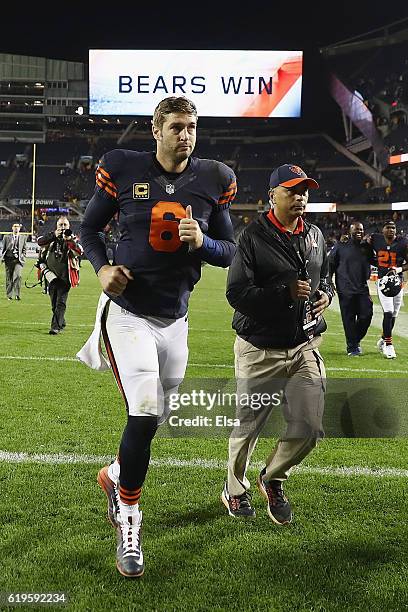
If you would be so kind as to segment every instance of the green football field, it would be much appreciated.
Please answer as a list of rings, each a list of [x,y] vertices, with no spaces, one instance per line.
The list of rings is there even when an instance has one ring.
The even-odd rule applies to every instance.
[[[292,475],[284,488],[294,508],[294,522],[285,529],[268,520],[264,503],[255,486],[256,477],[282,423],[279,414],[273,415],[271,431],[258,442],[248,474],[254,485],[253,502],[258,516],[243,522],[229,517],[219,499],[225,475],[228,428],[200,427],[178,430],[165,425],[152,444],[152,461],[143,492],[145,574],[139,581],[122,578],[115,569],[116,534],[105,519],[105,497],[96,484],[97,470],[115,455],[125,421],[125,411],[111,372],[93,372],[74,358],[92,330],[99,290],[97,280],[87,261],[83,263],[80,286],[69,293],[66,330],[58,336],[49,336],[50,300],[39,288],[23,289],[21,302],[5,300],[4,269],[0,269],[0,441],[0,575],[1,611],[8,593],[65,593],[66,609],[78,611],[203,611],[207,610],[296,611],[399,611],[408,609],[407,395],[408,311],[404,307],[393,331],[398,359],[386,360],[376,351],[380,317],[377,303],[374,322],[362,344],[364,355],[354,359],[346,356],[343,332],[336,303],[327,312],[328,329],[321,348],[328,374],[326,438]],[[234,389],[232,312],[224,297],[226,271],[205,266],[202,279],[192,295],[190,309],[189,364],[183,388]]]

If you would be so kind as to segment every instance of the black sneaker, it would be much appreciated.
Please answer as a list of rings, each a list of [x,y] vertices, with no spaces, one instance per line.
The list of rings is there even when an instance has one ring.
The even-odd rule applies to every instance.
[[[268,500],[267,511],[269,516],[276,524],[283,525],[291,523],[293,516],[290,504],[283,491],[282,482],[278,480],[263,481],[262,476],[265,474],[266,470],[264,467],[259,476],[257,482],[260,493]]]
[[[99,485],[105,493],[108,499],[108,507],[107,516],[108,520],[115,529],[118,526],[119,506],[119,496],[117,487],[113,481],[110,478],[108,474],[108,466],[104,466],[99,472],[97,476],[97,481]]]
[[[117,528],[117,560],[116,565],[120,574],[126,577],[133,578],[142,576],[144,572],[144,565],[143,554],[141,546],[141,536],[142,514],[141,511],[137,517],[128,516],[126,520],[118,514],[119,522]]]
[[[248,491],[246,491],[239,496],[232,496],[228,493],[227,484],[225,482],[223,492],[222,490],[221,500],[228,510],[229,515],[233,517],[255,517],[255,511],[251,504],[251,493]]]
[[[56,328],[51,328],[48,333],[51,335],[58,335],[60,332],[60,330]]]

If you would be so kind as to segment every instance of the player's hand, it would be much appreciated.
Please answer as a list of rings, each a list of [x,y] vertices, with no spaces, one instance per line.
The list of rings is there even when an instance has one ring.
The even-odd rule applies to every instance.
[[[310,282],[302,280],[297,280],[292,282],[289,286],[291,296],[293,300],[301,300],[306,301],[310,296],[311,291]]]
[[[179,225],[179,236],[181,242],[187,242],[191,251],[200,248],[203,243],[203,235],[199,225],[197,221],[192,218],[192,209],[189,204],[186,208],[186,217],[180,220]]]
[[[321,315],[325,309],[329,306],[330,302],[328,295],[324,292],[318,289],[317,294],[319,298],[313,305],[313,311],[312,309],[313,314],[317,317]]]
[[[392,267],[387,271],[386,275],[391,276],[393,276],[397,274],[396,267]]]
[[[112,266],[107,264],[101,267],[97,275],[100,281],[103,290],[107,293],[113,296],[118,296],[122,294],[130,280],[134,278],[130,270],[126,266],[122,265]]]

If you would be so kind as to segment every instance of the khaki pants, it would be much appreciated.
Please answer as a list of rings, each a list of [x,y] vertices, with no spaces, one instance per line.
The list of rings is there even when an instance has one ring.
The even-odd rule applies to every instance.
[[[258,349],[238,336],[234,348],[238,403],[236,416],[240,421],[240,426],[233,429],[229,441],[228,490],[231,495],[240,495],[250,487],[246,472],[251,456],[261,432],[273,408],[273,401],[261,406],[257,403],[255,410],[251,405],[251,397],[269,397],[284,390],[285,401],[282,405],[283,414],[287,425],[285,433],[267,458],[265,480],[277,479],[282,481],[288,478],[291,468],[298,464],[316,445],[319,438],[323,437],[322,420],[324,407],[325,375],[324,363],[318,349],[321,342],[320,335],[292,349]]]

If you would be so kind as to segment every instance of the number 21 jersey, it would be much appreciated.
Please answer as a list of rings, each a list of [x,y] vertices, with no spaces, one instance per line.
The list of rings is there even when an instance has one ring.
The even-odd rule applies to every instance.
[[[395,240],[389,245],[382,234],[377,233],[372,235],[371,240],[371,245],[376,253],[378,272],[378,277],[381,278],[391,269],[397,267],[401,267],[407,258],[407,253],[408,245],[407,240],[405,237]]]

